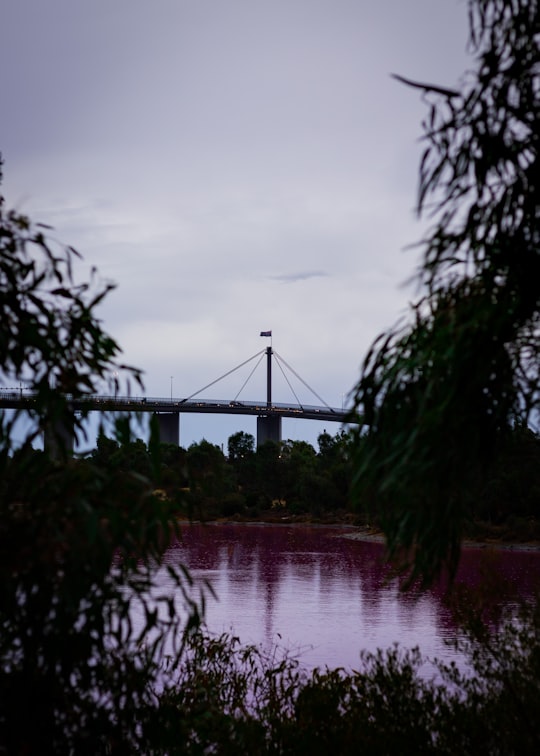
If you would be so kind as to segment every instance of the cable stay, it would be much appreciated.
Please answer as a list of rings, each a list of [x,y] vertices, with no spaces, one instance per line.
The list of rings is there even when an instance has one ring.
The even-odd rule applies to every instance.
[[[189,401],[196,396],[217,383],[230,375],[234,372],[250,362],[254,359],[262,354],[263,356],[266,351],[267,350],[263,349],[251,357],[227,372],[207,385],[200,389],[195,392],[189,396],[181,400],[181,404]]]
[[[319,401],[329,410],[333,411],[333,408],[329,405],[313,390],[290,365],[274,350],[273,353],[279,365],[280,361],[284,364]]]
[[[263,352],[260,357],[260,358],[253,368],[245,382],[243,384],[238,392],[232,401],[236,401],[243,390],[253,375],[255,371],[263,359],[264,358],[264,354],[266,350],[263,350]]]
[[[303,409],[302,403],[301,403],[288,378],[284,371],[280,360],[274,351],[274,355],[276,356],[276,360],[277,364],[280,369],[282,374],[290,388],[296,400],[298,405]]]
[[[193,393],[189,396],[181,400],[181,404],[189,401],[257,358],[259,358],[257,362],[251,371],[232,401],[236,402],[238,398],[250,380],[268,351],[266,347],[255,354],[232,369],[228,371],[210,383]],[[271,353],[275,358],[276,362],[299,407],[304,408],[286,373],[283,366],[285,366],[329,411],[334,412],[334,409],[326,402],[322,398],[274,349]]]

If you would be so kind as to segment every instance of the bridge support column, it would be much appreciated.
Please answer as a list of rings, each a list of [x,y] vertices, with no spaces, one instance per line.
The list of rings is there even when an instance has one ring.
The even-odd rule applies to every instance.
[[[160,442],[174,444],[179,446],[180,438],[180,434],[179,430],[180,424],[180,413],[154,413],[154,415],[157,419],[158,423]]]
[[[267,416],[258,416],[257,421],[257,448],[267,441],[272,441],[278,444],[281,440],[281,417],[277,416],[265,415]]]

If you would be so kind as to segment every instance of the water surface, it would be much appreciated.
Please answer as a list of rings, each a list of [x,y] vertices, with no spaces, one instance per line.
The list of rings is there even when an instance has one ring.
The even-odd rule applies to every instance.
[[[444,592],[441,585],[427,592],[402,592],[383,561],[384,551],[382,544],[349,539],[350,528],[310,525],[211,524],[186,526],[182,541],[168,549],[167,562],[187,564],[197,582],[210,581],[217,598],[207,597],[206,624],[213,633],[232,632],[245,643],[254,643],[268,650],[277,645],[290,651],[306,666],[358,668],[360,651],[388,647],[397,642],[408,649],[418,645],[424,655],[450,661],[456,655],[446,642],[456,638],[457,630],[451,611],[443,600]],[[472,586],[482,585],[498,574],[504,579],[505,591],[497,593],[497,600],[512,602],[535,591],[540,573],[540,554],[535,552],[499,551],[473,549],[464,551],[459,574],[459,582]]]

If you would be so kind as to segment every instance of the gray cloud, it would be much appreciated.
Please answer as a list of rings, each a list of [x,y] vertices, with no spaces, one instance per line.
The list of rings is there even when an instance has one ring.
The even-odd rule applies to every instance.
[[[421,121],[425,113],[420,95],[394,81],[389,72],[454,87],[465,67],[466,11],[464,4],[429,0],[362,2],[355,0],[227,0],[175,0],[74,3],[70,0],[18,0],[3,7],[0,55],[1,147],[5,160],[4,190],[8,203],[55,227],[55,236],[74,246],[118,288],[101,309],[106,327],[124,347],[126,361],[144,368],[148,395],[168,394],[171,374],[179,393],[187,395],[261,348],[259,331],[272,328],[275,349],[331,404],[338,406],[355,381],[361,359],[379,331],[392,324],[405,308],[411,291],[400,286],[413,273],[417,253],[401,251],[424,234],[413,214]],[[217,433],[208,440],[227,442]],[[275,282],[300,284],[278,288]]]
[[[327,277],[328,273],[320,270],[310,271],[309,270],[295,273],[277,275],[268,277],[273,280],[285,283],[292,283],[307,280],[313,278]]]

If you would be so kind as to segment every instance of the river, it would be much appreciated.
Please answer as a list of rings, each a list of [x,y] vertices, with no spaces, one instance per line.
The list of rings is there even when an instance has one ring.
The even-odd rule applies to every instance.
[[[360,651],[387,648],[396,643],[405,648],[419,647],[424,656],[449,661],[458,658],[448,642],[456,638],[458,627],[446,602],[443,586],[438,585],[426,592],[415,590],[403,592],[383,561],[383,544],[353,539],[351,528],[306,525],[222,524],[194,525],[184,527],[182,540],[169,548],[166,563],[187,565],[199,588],[208,580],[216,596],[207,595],[206,624],[212,633],[232,632],[245,643],[254,643],[269,651],[276,647],[288,649],[305,668],[330,667],[358,668]],[[534,595],[540,575],[540,553],[533,550],[499,550],[483,548],[464,549],[457,582],[470,588],[492,586],[487,602],[510,604]],[[164,571],[160,578],[166,584],[167,577]]]

